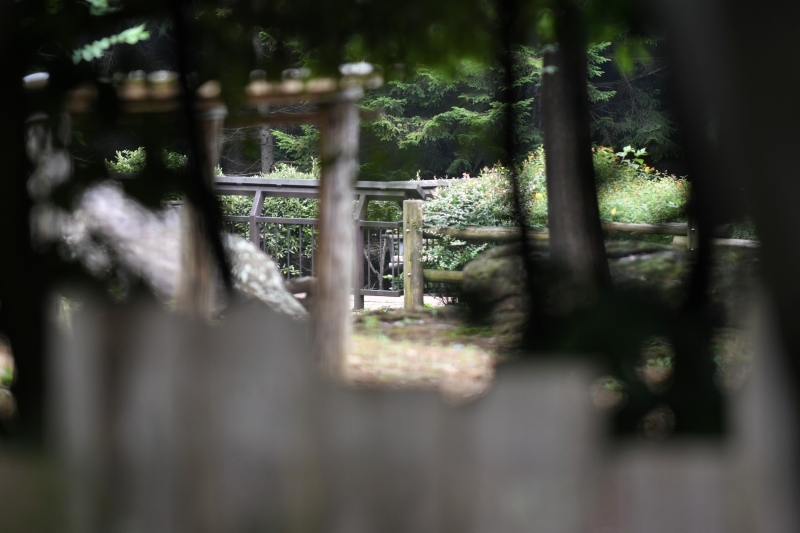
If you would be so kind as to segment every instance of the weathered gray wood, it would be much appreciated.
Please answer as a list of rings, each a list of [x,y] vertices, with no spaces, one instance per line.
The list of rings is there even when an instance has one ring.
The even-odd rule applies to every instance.
[[[74,322],[74,338],[61,337],[57,346],[55,394],[51,396],[57,451],[67,467],[70,520],[60,529],[72,533],[111,531],[124,527],[135,531],[232,533],[253,528],[260,530],[276,527],[283,531],[303,531],[315,479],[307,473],[318,466],[310,459],[316,440],[308,407],[315,397],[309,384],[314,375],[308,358],[308,325],[277,315],[262,307],[246,306],[231,309],[222,323],[212,327],[154,308],[136,306],[105,310],[84,299],[84,308]]]
[[[214,301],[215,277],[218,271],[215,259],[209,243],[203,216],[190,204],[186,202],[181,211],[184,238],[183,242],[181,276],[175,304],[179,310],[192,316],[206,319],[211,316]],[[214,171],[219,159],[220,143],[220,135],[227,110],[221,106],[201,113],[198,121],[201,127],[202,137],[202,151],[198,163],[201,167],[202,176],[208,187],[212,187]]]
[[[685,235],[687,231],[687,224],[679,222],[675,223],[645,224],[610,222],[602,222],[602,228],[607,231],[611,231],[634,232],[644,234],[656,234],[679,235]]]
[[[447,406],[430,391],[351,391],[320,381],[307,357],[308,325],[253,307],[232,308],[218,325],[206,326],[158,308],[101,307],[86,297],[69,334],[52,336],[50,408],[54,449],[63,462],[64,486],[52,483],[57,469],[0,451],[0,506],[6,531],[51,531],[30,521],[58,517],[59,531],[89,533],[127,528],[132,531],[222,533],[269,530],[330,533],[455,531],[469,533],[606,531],[784,533],[796,531],[797,486],[789,474],[796,471],[796,438],[788,383],[774,332],[763,302],[755,302],[754,368],[744,387],[732,397],[730,433],[722,440],[672,440],[653,444],[635,440],[613,447],[603,440],[603,419],[591,406],[589,389],[598,372],[583,360],[562,357],[501,366],[491,391],[468,406]],[[71,516],[57,511],[68,502]]]
[[[342,95],[340,100],[323,106],[325,117],[321,122],[320,153],[322,169],[319,215],[319,246],[316,257],[317,294],[315,304],[315,345],[318,358],[326,374],[339,378],[344,360],[349,351],[351,324],[348,297],[352,287],[353,275],[353,187],[358,170],[358,154],[359,126],[357,101],[362,95],[360,90]]]
[[[747,481],[740,484],[732,483],[730,457],[727,449],[717,442],[687,441],[661,446],[626,446],[614,453],[609,463],[607,477],[601,481],[603,488],[598,490],[595,508],[598,514],[592,531],[646,531],[654,533],[720,533],[754,531],[764,531],[737,520],[735,506],[745,504],[747,498],[740,499],[747,491],[736,494],[736,485],[747,487]]]
[[[476,404],[469,423],[471,434],[462,445],[471,447],[471,456],[460,466],[473,471],[473,499],[471,507],[464,510],[471,518],[467,531],[474,533],[549,533],[589,531],[590,497],[593,487],[600,433],[599,421],[590,404],[587,393],[594,373],[587,364],[561,358],[541,359],[537,364],[514,364],[499,368],[496,385],[483,401]]]
[[[256,190],[262,190],[270,196],[280,196],[310,198],[318,198],[320,181],[318,180],[265,178],[254,176],[217,176],[214,180],[214,186],[217,194],[227,194],[253,196]],[[391,181],[384,182],[368,181],[357,181],[354,188],[356,194],[366,194],[371,198],[386,200],[421,199],[426,199],[432,196],[436,188],[445,187],[463,181],[463,179],[451,180]],[[113,177],[123,180],[136,176],[135,174],[114,174]]]
[[[470,227],[464,228],[440,227],[429,226],[424,228],[424,238],[438,238],[446,236],[459,240],[481,242],[512,242],[520,240],[520,231],[518,227]],[[529,236],[533,239],[547,239],[549,235],[546,230],[536,229],[529,229]]]
[[[442,531],[438,526],[439,501],[444,492],[438,482],[438,471],[441,401],[431,392],[348,391],[329,390],[321,407],[322,463],[325,468],[325,486],[326,504],[323,510],[323,533],[369,533],[373,532],[420,533]]]
[[[719,239],[712,239],[712,244],[722,246],[744,247],[751,248],[756,248],[760,247],[760,242],[755,240],[737,239],[717,238]],[[686,236],[674,236],[672,242],[673,245],[688,248]]]
[[[365,296],[395,297],[403,296],[404,292],[399,290],[382,290],[362,289],[361,294]]]
[[[433,238],[448,236],[460,240],[482,242],[511,242],[519,240],[520,232],[518,227],[471,227],[463,228],[437,227],[425,227],[425,238]],[[612,231],[634,232],[645,234],[655,234],[684,235],[687,230],[687,225],[683,223],[647,224],[618,223],[614,222],[602,222],[603,230]],[[528,233],[533,240],[542,240],[549,239],[549,231],[545,228],[531,228]]]
[[[411,310],[422,308],[424,304],[424,281],[422,264],[423,226],[423,200],[405,200],[403,204],[403,226],[404,248],[403,254],[404,268],[404,309]]]
[[[249,224],[250,232],[250,239],[257,247],[261,248],[259,227],[257,218],[260,214],[264,204],[265,196],[263,191],[257,191],[254,197],[253,204],[251,208]]]
[[[687,223],[686,232],[686,241],[688,251],[693,251],[697,250],[699,242],[699,231],[695,220],[690,218]]]
[[[463,283],[463,271],[453,271],[437,270],[425,269],[423,272],[424,281],[444,283]]]

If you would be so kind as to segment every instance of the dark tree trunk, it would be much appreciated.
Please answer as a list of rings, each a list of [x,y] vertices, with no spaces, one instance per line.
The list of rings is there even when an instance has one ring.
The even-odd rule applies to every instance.
[[[0,54],[5,58],[0,76],[0,114],[3,118],[3,126],[0,130],[0,159],[3,163],[3,175],[0,181],[0,332],[9,338],[17,367],[17,378],[13,391],[17,398],[21,437],[37,441],[41,438],[44,402],[44,307],[46,291],[42,261],[32,249],[29,215],[32,204],[25,185],[32,168],[25,155],[24,126],[27,112],[26,97],[22,88],[22,78],[25,73],[26,55],[19,52],[29,46],[19,31],[19,19],[15,12],[18,4],[14,2],[0,3]]]
[[[542,108],[548,196],[548,219],[552,263],[565,275],[569,285],[591,293],[610,284],[610,276],[604,248],[592,159],[587,84],[587,47],[583,14],[571,0],[565,0],[555,12],[557,44],[545,55],[545,70],[542,87]]]

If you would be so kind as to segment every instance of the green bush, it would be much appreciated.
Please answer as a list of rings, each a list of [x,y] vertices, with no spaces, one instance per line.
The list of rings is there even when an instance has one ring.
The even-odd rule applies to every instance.
[[[659,172],[645,165],[637,166],[622,162],[612,149],[604,147],[595,148],[594,163],[598,188],[598,196],[601,219],[605,221],[652,224],[679,220],[685,217],[685,211],[689,193],[689,184],[685,179]]]
[[[611,148],[599,147],[594,149],[594,160],[601,220],[634,223],[658,223],[678,220],[684,217],[690,187],[685,179],[659,172],[646,165],[627,161],[617,155]],[[484,169],[477,179],[453,184],[449,187],[437,189],[434,198],[425,203],[425,225],[448,226],[462,228],[468,226],[516,226],[512,211],[512,199],[507,170],[497,166]],[[519,170],[519,180],[525,209],[528,214],[528,223],[533,227],[545,227],[547,223],[547,198],[544,151],[540,148],[528,156]],[[437,240],[425,249],[424,260],[427,268],[457,270],[490,244],[471,244],[447,237]],[[631,234],[615,234],[608,237],[618,239],[629,239]]]
[[[127,173],[137,173],[143,171],[146,165],[146,153],[144,147],[140,147],[135,150],[122,150],[116,152],[116,156],[114,161],[105,161],[106,166],[110,172]],[[164,163],[167,168],[171,170],[179,170],[185,167],[187,160],[187,156],[179,153],[165,150],[163,153]]]
[[[601,220],[634,223],[658,223],[678,220],[685,216],[685,208],[689,192],[688,182],[684,179],[662,173],[627,157],[627,152],[636,153],[628,147],[622,158],[609,147],[598,147],[593,150]],[[425,203],[425,225],[462,228],[468,226],[514,226],[513,201],[507,168],[496,166],[483,169],[478,178],[437,189],[433,197]],[[528,155],[518,171],[524,206],[530,226],[547,227],[547,196],[544,153],[541,147]],[[423,258],[426,268],[456,271],[491,244],[471,244],[447,237],[432,242],[426,248]],[[295,226],[290,234],[286,225],[261,224],[262,238],[278,261],[288,251],[295,258],[302,248],[304,257],[311,255],[312,227],[303,227],[302,239]],[[260,216],[294,218],[316,218],[318,201],[314,199],[282,198],[266,198]],[[112,172],[140,172],[144,167],[146,158],[143,147],[132,151],[125,150],[118,152],[115,162],[106,162]],[[368,209],[367,220],[402,221],[402,208],[398,203],[372,201]],[[249,216],[253,198],[241,196],[219,196],[223,215]],[[262,177],[289,179],[315,179],[315,174],[303,172],[292,165],[278,164],[271,173]],[[186,164],[186,157],[173,152],[164,152],[167,168],[179,169]],[[249,224],[228,222],[226,229],[249,239]],[[622,233],[608,234],[610,239],[629,239],[638,237]],[[739,230],[743,239],[752,234],[752,228],[747,226]],[[644,236],[651,239],[670,239],[662,236]]]
[[[755,226],[752,220],[747,220],[741,222],[733,224],[733,233],[732,238],[739,239],[754,240],[758,240]]]

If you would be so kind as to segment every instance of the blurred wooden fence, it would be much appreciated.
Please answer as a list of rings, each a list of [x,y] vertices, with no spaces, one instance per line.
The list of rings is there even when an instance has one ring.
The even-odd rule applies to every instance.
[[[590,403],[589,389],[598,372],[583,359],[553,358],[501,368],[491,392],[466,406],[448,406],[432,391],[351,390],[319,380],[309,350],[307,325],[249,307],[232,308],[219,325],[206,327],[152,308],[97,308],[88,301],[73,322],[73,333],[54,337],[50,393],[52,454],[0,453],[0,531],[122,532],[265,532],[269,531],[368,532],[647,532],[651,533],[796,532],[796,439],[782,395],[788,395],[764,312],[755,313],[759,362],[744,391],[731,400],[732,433],[723,441],[610,443],[605,437],[603,420]]]

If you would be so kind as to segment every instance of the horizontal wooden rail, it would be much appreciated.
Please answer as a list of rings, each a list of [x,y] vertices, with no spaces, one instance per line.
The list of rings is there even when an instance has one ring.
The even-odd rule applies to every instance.
[[[725,246],[742,247],[753,248],[757,248],[761,245],[759,241],[742,239],[724,238],[716,238],[711,240],[714,245]],[[673,245],[685,247],[687,244],[687,236],[675,236],[672,241]]]
[[[520,232],[519,227],[482,227],[478,226],[462,228],[442,227],[431,226],[424,228],[424,238],[432,238],[451,237],[458,240],[478,242],[511,242],[519,240]],[[685,236],[688,230],[686,222],[651,224],[644,224],[609,222],[602,222],[603,230],[648,234],[678,235]],[[549,239],[549,231],[545,228],[532,228],[528,230],[530,238],[536,240],[544,240]],[[729,237],[732,233],[732,226],[724,225],[716,228],[715,235],[719,237]]]
[[[447,236],[458,240],[484,242],[510,242],[519,240],[520,235],[520,231],[518,227],[479,227],[475,226],[461,229],[449,227],[425,227],[422,235],[426,238],[439,238]],[[548,233],[546,229],[535,228],[528,231],[529,235],[535,239],[544,239],[548,238]]]
[[[423,277],[424,281],[428,282],[451,283],[463,283],[463,271],[455,271],[435,270],[425,269],[423,272]]]
[[[610,231],[632,232],[644,234],[687,235],[687,223],[683,222],[671,223],[647,224],[611,222],[602,222],[603,230]]]

